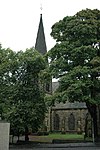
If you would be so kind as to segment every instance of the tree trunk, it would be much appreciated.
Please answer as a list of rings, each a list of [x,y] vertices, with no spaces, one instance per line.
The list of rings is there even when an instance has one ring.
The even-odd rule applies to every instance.
[[[98,137],[98,131],[97,118],[97,113],[96,108],[94,108],[93,121],[93,129],[94,137],[94,141],[97,141]]]
[[[87,103],[87,106],[92,118],[93,122],[93,131],[94,137],[94,141],[95,143],[98,139],[98,129],[97,116],[97,105],[95,104],[91,104]],[[95,100],[96,102],[95,97],[96,99],[96,92],[95,85],[96,84],[92,85],[90,89],[91,89],[91,99]],[[91,80],[94,84],[96,79],[96,78],[95,74],[92,74],[91,76]]]
[[[29,133],[27,125],[25,128],[25,141],[29,141],[29,136],[28,138]]]
[[[90,104],[87,103],[87,107],[89,112],[90,112],[91,117],[93,120],[93,131],[94,137],[94,141],[97,141],[98,139],[98,130],[97,117],[97,107],[94,103],[94,105]]]

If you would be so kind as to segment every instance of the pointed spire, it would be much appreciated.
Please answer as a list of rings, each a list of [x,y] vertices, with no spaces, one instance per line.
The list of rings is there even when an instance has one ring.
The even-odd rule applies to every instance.
[[[46,43],[45,38],[44,29],[43,25],[42,14],[40,14],[40,23],[39,24],[37,36],[35,45],[35,49],[39,51],[38,52],[44,55],[47,51]]]

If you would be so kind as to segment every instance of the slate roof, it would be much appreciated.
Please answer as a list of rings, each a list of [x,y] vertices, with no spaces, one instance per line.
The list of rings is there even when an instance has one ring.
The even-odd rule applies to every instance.
[[[86,103],[82,102],[77,102],[71,103],[67,101],[65,104],[61,102],[62,103],[55,103],[55,106],[51,108],[54,109],[81,109],[85,108],[83,109],[87,108]],[[52,82],[52,91],[55,92],[59,85],[59,83],[57,82]]]
[[[61,102],[62,103],[56,103],[54,107],[51,108],[56,109],[86,109],[87,108],[85,103],[81,102],[73,102],[75,103],[66,102],[65,104]]]

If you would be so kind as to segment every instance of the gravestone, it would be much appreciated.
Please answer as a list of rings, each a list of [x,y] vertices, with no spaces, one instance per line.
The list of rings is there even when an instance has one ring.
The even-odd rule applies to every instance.
[[[5,122],[1,121],[0,122],[0,150],[9,150],[9,135],[10,123]]]

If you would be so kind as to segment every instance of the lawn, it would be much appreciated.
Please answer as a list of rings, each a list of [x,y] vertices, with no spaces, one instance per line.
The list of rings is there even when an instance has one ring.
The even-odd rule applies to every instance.
[[[71,139],[69,140],[74,139],[84,139],[84,136],[81,134],[62,134],[58,133],[60,134],[54,133],[56,134],[49,134],[48,136],[49,138],[58,139]]]
[[[73,141],[84,141],[84,136],[79,134],[68,134],[54,133],[55,134],[50,134],[47,136],[35,136],[31,135],[30,138],[31,141],[41,142],[46,143],[52,143],[53,140],[60,140]]]

